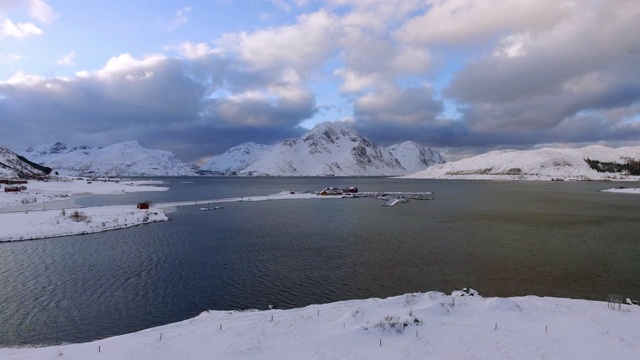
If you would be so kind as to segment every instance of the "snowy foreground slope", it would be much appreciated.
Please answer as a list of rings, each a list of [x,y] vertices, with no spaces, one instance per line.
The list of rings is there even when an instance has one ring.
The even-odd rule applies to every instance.
[[[207,311],[192,319],[130,334],[103,339],[88,343],[63,345],[40,348],[0,349],[0,359],[87,359],[92,358],[115,359],[339,359],[633,359],[640,358],[640,333],[636,330],[640,319],[640,307],[633,305],[616,305],[613,310],[604,302],[530,296],[507,298],[485,298],[456,291],[451,296],[436,292],[410,294],[384,299],[353,300],[288,310],[238,311]]]
[[[193,165],[183,163],[172,152],[148,149],[141,146],[135,141],[130,141],[101,148],[94,148],[87,146],[81,146],[69,148],[63,143],[56,143],[31,147],[20,154],[32,161],[52,168],[62,174],[70,175],[93,176],[183,176],[199,175]]]
[[[498,180],[548,180],[555,179],[578,180],[604,180],[608,179],[625,180],[635,180],[639,177],[625,175],[618,173],[601,173],[591,169],[584,159],[597,160],[601,162],[612,162],[623,163],[630,159],[640,159],[640,146],[634,147],[612,148],[595,145],[578,149],[566,148],[546,148],[528,151],[508,150],[494,151],[453,162],[431,166],[426,170],[404,177],[409,178],[454,179]]]

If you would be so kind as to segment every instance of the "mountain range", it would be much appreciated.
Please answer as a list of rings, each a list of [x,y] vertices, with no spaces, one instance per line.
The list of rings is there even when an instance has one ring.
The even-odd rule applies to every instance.
[[[613,148],[597,145],[580,148],[545,148],[525,151],[515,150],[503,150],[493,151],[457,161],[431,166],[425,170],[405,177],[410,178],[445,179],[507,180],[561,180],[635,180],[639,178],[628,174],[637,170],[640,154],[640,146],[632,147]]]
[[[444,162],[442,156],[437,152],[410,141],[388,147],[379,147],[367,138],[338,122],[325,122],[317,125],[300,138],[288,139],[274,145],[265,145],[248,142],[231,148],[224,153],[213,157],[201,167],[181,162],[175,155],[167,151],[146,149],[135,141],[120,143],[105,147],[78,146],[70,147],[61,142],[31,147],[19,154],[26,158],[54,169],[63,175],[96,176],[191,176],[204,174],[254,176],[321,176],[326,175],[349,176],[381,176],[404,175],[426,169],[430,165]]]
[[[221,174],[285,176],[320,176],[325,175],[348,176],[371,176],[402,175],[420,171],[434,164],[445,162],[443,157],[437,152],[410,141],[384,148],[377,146],[367,138],[338,122],[324,122],[317,125],[301,137],[289,139],[272,146],[249,143],[245,143],[232,148],[226,152],[211,159],[199,170]]]
[[[195,165],[186,164],[181,161],[171,152],[160,150],[153,150],[142,147],[135,141],[130,141],[103,147],[78,146],[70,148],[65,144],[60,142],[27,148],[21,155],[36,163],[48,166],[65,175],[96,176],[187,176],[199,174]]]

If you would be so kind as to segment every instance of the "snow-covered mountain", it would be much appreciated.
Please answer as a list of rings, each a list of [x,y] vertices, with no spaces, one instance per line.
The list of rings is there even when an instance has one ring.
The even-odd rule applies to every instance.
[[[0,146],[0,176],[4,178],[26,178],[36,176],[41,176],[48,175],[52,170],[38,165],[31,162],[27,159],[23,157],[22,158],[17,154],[2,146]]]
[[[220,155],[212,157],[209,161],[200,168],[201,171],[222,175],[234,174],[244,169],[253,163],[265,154],[271,149],[271,146],[259,144],[251,142],[247,142],[231,148],[224,153]]]
[[[240,172],[241,175],[307,176],[335,175],[340,176],[361,176],[394,175],[406,174],[407,172],[389,150],[382,147],[378,147],[365,137],[337,122],[324,122],[317,125],[300,138],[288,139],[274,146],[264,155]]]
[[[445,161],[439,153],[410,141],[387,148],[378,147],[365,137],[337,122],[324,122],[316,126],[300,138],[286,140],[273,146],[264,145],[248,142],[232,148],[220,155],[213,157],[199,169],[204,172],[226,175],[232,174],[247,175],[295,176],[317,176],[328,175],[351,176],[401,175],[420,171],[435,163],[441,163]]]
[[[480,179],[487,180],[516,179],[541,180],[562,179],[573,180],[638,179],[638,177],[630,176],[621,173],[599,172],[593,169],[585,160],[596,160],[602,163],[612,163],[623,164],[632,159],[640,159],[640,146],[633,147],[613,148],[596,145],[577,149],[569,148],[545,148],[527,151],[509,150],[494,151],[453,162],[431,166],[425,170],[405,177],[411,178],[464,179]]]
[[[432,165],[445,163],[445,161],[441,154],[433,150],[412,141],[407,141],[400,144],[395,144],[388,147],[387,148],[398,160],[405,169],[410,173],[418,172],[424,170]]]
[[[167,151],[147,149],[141,146],[135,141],[131,141],[112,145],[104,148],[99,147],[79,146],[68,148],[65,144],[58,142],[29,148],[21,154],[34,162],[50,167],[63,174],[89,176],[179,176],[198,175],[196,167],[182,162],[172,153]]]

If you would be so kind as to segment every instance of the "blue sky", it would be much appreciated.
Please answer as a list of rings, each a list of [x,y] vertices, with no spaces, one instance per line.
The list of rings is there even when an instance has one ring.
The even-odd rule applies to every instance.
[[[302,134],[320,121],[343,121],[382,146],[410,140],[441,150],[449,160],[494,149],[599,144],[614,146],[636,145],[640,135],[640,2],[628,0],[309,0],[103,1],[0,0],[0,108],[1,144],[19,152],[29,146],[61,141],[71,145],[105,145],[137,139],[143,146],[173,151],[183,160],[197,162],[244,142],[272,143]]]

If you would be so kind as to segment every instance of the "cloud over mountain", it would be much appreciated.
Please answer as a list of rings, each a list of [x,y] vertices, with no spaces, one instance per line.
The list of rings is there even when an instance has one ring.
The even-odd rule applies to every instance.
[[[545,144],[577,145],[595,143],[617,146],[633,144],[640,136],[640,40],[640,4],[634,1],[472,0],[438,0],[382,1],[329,0],[324,2],[292,1],[265,2],[259,12],[236,4],[215,4],[167,8],[157,26],[158,39],[148,38],[153,46],[137,51],[132,39],[121,38],[124,45],[96,65],[86,64],[87,50],[70,42],[48,61],[64,74],[48,71],[35,72],[12,65],[17,70],[0,80],[0,119],[13,125],[4,128],[9,148],[61,140],[71,144],[108,144],[135,138],[145,146],[173,151],[185,161],[197,161],[248,141],[267,144],[302,135],[311,126],[325,120],[349,119],[352,127],[378,143],[387,145],[406,140],[447,149],[452,153],[476,153],[490,149],[535,147]],[[47,36],[52,22],[79,21],[64,4],[49,5],[42,0],[16,1],[0,4],[1,41],[35,41]],[[204,25],[215,15],[214,6],[261,20],[250,24],[242,22],[213,31]],[[20,46],[10,53],[0,53],[0,58],[21,59],[11,64],[27,64],[31,61]],[[73,48],[73,61],[58,61]],[[137,31],[151,37],[153,25]]]

